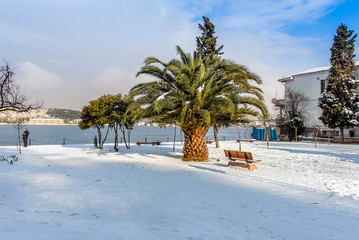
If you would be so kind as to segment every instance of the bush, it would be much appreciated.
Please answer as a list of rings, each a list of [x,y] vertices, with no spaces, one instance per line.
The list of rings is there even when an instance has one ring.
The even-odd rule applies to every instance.
[[[304,124],[302,119],[298,117],[296,117],[294,118],[289,120],[285,122],[285,126],[286,126],[288,133],[289,140],[292,141],[296,140],[298,135],[302,135],[304,130]]]
[[[11,165],[13,165],[13,163],[18,161],[20,159],[15,155],[11,155],[7,157],[3,156],[0,156],[0,161],[5,161],[9,163]]]

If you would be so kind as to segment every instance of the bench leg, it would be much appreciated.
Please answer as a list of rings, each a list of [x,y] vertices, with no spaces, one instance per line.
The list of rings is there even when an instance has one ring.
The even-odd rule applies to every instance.
[[[258,170],[257,166],[254,164],[250,164],[252,165],[248,165],[249,172],[250,171],[254,171]]]
[[[246,168],[250,171],[258,170],[257,166],[254,164],[250,164],[238,162],[230,161],[228,162],[228,166],[240,166],[238,167]]]

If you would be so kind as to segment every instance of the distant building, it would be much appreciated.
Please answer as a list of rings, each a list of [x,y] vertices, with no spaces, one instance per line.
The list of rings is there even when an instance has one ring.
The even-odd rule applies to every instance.
[[[16,113],[18,112],[8,111],[0,112],[0,124],[9,124],[13,123],[19,118],[25,118],[27,119],[25,123],[23,124],[34,125],[65,125],[63,124],[77,125],[81,119],[70,119],[59,116],[50,115],[48,114],[48,110],[44,109],[40,109],[36,110],[31,110],[28,112]]]
[[[318,99],[321,93],[323,93],[326,89],[327,78],[329,74],[329,66],[324,67],[314,68],[277,80],[284,85],[284,97],[289,90],[290,90],[304,94],[308,98],[306,108],[304,113],[302,113],[305,118],[304,126],[308,128],[313,128],[313,126],[321,126],[322,128],[321,136],[325,136],[332,132],[332,129],[325,128],[325,127],[319,118],[321,114],[322,110],[318,106]],[[344,136],[347,137],[359,137],[359,130],[356,126],[356,128],[345,129]],[[273,103],[282,111],[285,103],[285,99],[273,99]],[[359,79],[359,62],[356,63],[355,79]],[[335,132],[331,134],[338,136],[339,132],[335,130]]]
[[[63,125],[65,124],[63,119],[47,118],[32,118],[25,124],[32,125]]]

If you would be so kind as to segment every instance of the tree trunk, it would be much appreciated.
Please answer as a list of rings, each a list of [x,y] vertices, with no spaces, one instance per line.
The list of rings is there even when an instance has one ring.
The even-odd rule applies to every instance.
[[[183,151],[183,155],[182,160],[185,161],[207,161],[209,155],[208,150],[205,139],[205,136],[208,131],[208,127],[201,127],[197,128],[182,128],[183,131],[185,136],[185,141]]]
[[[118,151],[118,126],[117,123],[114,127],[115,136],[114,149],[116,151]]]
[[[341,140],[341,144],[344,144],[344,127],[342,126],[340,126],[340,130]]]
[[[175,147],[176,137],[176,125],[174,128],[174,135],[173,148],[173,153],[175,151]]]
[[[214,135],[216,146],[216,148],[220,148],[218,136],[218,127],[217,126],[213,126]]]
[[[240,131],[240,127],[238,127],[238,134],[239,138],[238,139],[239,147],[239,151],[241,151],[241,138]]]
[[[128,149],[130,149],[131,137],[131,133],[132,127],[131,129],[127,129],[128,141]]]
[[[103,146],[107,138],[109,131],[109,127],[110,129],[109,125],[107,128],[107,132],[106,133],[103,141],[101,145],[102,145],[103,148]],[[102,148],[101,148],[101,149],[102,149]]]
[[[20,133],[20,129],[19,125],[17,126],[18,134],[19,147],[19,151],[21,155],[21,142],[20,138],[21,140]]]
[[[98,135],[99,149],[102,149],[103,148],[102,144],[102,140],[101,129],[100,127],[97,127]]]
[[[129,150],[129,147],[127,141],[126,134],[126,130],[124,126],[120,126],[120,129],[122,133],[124,142],[127,150],[128,148]]]

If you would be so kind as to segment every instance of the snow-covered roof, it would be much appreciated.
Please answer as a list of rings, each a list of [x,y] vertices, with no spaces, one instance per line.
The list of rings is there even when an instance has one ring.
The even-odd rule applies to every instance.
[[[293,76],[303,74],[312,73],[316,72],[325,71],[330,69],[330,66],[323,66],[325,67],[320,67],[308,69],[298,73],[294,74],[293,75]],[[358,66],[359,66],[359,61],[355,62],[355,65]]]
[[[297,75],[311,73],[323,71],[329,70],[330,66],[326,66],[324,67],[320,67],[308,69],[298,73],[292,75]]]
[[[277,80],[282,82],[285,81],[292,80],[294,76],[305,74],[321,72],[322,71],[328,71],[330,68],[330,66],[326,66],[322,67],[319,67],[308,69],[298,73],[294,74],[289,77],[284,78]],[[358,66],[359,66],[359,61],[355,62],[355,65]]]

